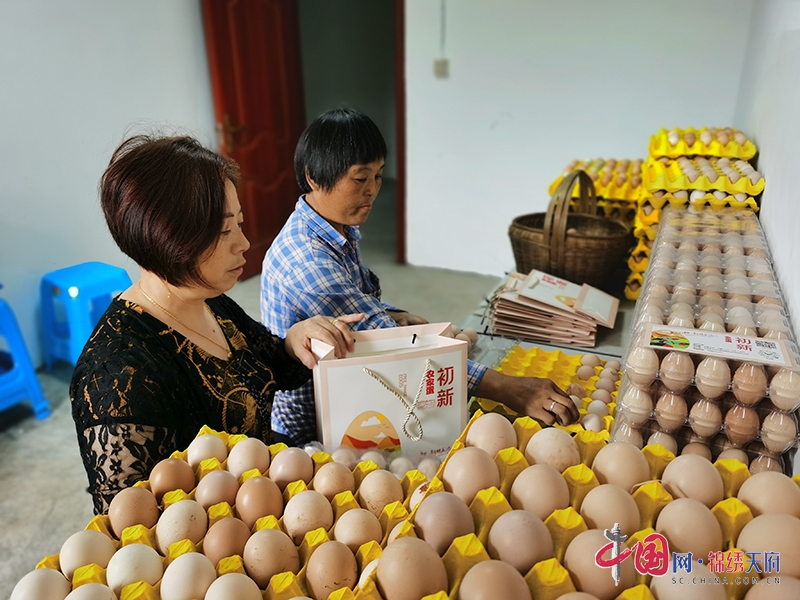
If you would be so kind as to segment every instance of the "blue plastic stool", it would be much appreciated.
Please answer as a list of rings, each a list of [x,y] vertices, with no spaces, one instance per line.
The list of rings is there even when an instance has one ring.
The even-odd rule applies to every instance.
[[[47,401],[43,395],[39,382],[37,378],[24,340],[13,311],[8,303],[0,298],[0,338],[4,338],[8,351],[0,350],[0,410],[4,410],[24,400],[30,400],[37,419],[43,419],[50,415],[50,409]]]
[[[47,371],[51,371],[56,360],[60,359],[75,365],[95,326],[115,295],[127,289],[132,283],[125,269],[99,262],[88,262],[47,273],[42,277],[40,287],[44,366]]]

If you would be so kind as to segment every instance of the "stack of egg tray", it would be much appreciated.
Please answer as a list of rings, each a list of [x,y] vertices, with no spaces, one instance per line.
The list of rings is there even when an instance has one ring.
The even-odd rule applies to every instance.
[[[700,210],[666,208],[634,315],[632,342],[623,361],[623,373],[613,438],[641,445],[647,441],[661,441],[676,450],[687,445],[716,459],[724,450],[749,462],[751,470],[778,470],[790,475],[798,441],[797,410],[800,405],[800,373],[797,343],[773,269],[767,243],[755,214],[732,209]],[[747,355],[685,353],[678,349],[653,347],[647,332],[656,329],[653,340],[661,335],[663,326],[666,340],[678,328],[715,332],[741,344],[743,349],[780,347],[788,361],[783,365],[760,361]]]
[[[597,158],[584,160],[576,159],[571,162],[549,187],[549,194],[552,196],[565,176],[575,170],[584,170],[594,182],[598,210],[596,214],[621,221],[629,226],[633,225],[636,209],[636,203],[642,187],[642,158],[631,161],[626,159],[622,160]],[[577,199],[579,191],[576,187],[573,191],[573,197]],[[574,210],[578,207],[573,200],[570,207]]]
[[[578,586],[563,564],[567,548],[573,539],[591,528],[580,512],[583,500],[591,490],[608,481],[598,477],[592,469],[594,458],[609,443],[602,434],[582,430],[572,434],[581,460],[561,473],[568,486],[570,499],[568,507],[554,511],[543,520],[553,539],[553,557],[536,563],[524,576],[534,600],[556,600],[564,594],[578,590]],[[532,463],[525,456],[528,445],[535,434],[543,429],[529,417],[518,417],[512,420],[517,436],[517,446],[500,450],[495,457],[500,477],[500,485],[479,491],[469,506],[475,525],[475,533],[456,537],[443,556],[451,586],[448,598],[456,600],[460,583],[467,571],[477,563],[490,559],[487,543],[490,529],[498,518],[512,509],[509,499],[509,492],[516,477]],[[748,506],[737,497],[740,487],[751,475],[742,462],[723,458],[713,463],[723,483],[723,498],[710,508],[720,525],[724,540],[717,556],[725,564],[745,555],[736,545],[738,535],[754,515]],[[630,548],[654,533],[659,513],[675,499],[661,483],[662,474],[675,456],[658,443],[640,449],[650,469],[650,480],[631,489],[630,493],[639,510],[640,529],[628,536],[624,546]],[[649,588],[655,576],[637,572],[634,586],[617,588],[608,595],[608,590],[588,589],[581,591],[616,600],[656,600]],[[443,482],[443,474],[449,460],[458,452],[467,447],[466,440],[470,428],[483,413],[480,409],[474,414],[461,436],[457,439],[422,498],[449,489]],[[724,573],[720,573],[719,581],[707,581],[708,585],[723,586],[727,600],[742,600],[752,585],[730,576],[722,583]],[[398,536],[416,536],[414,521],[417,504],[399,528]],[[800,487],[800,475],[792,480]],[[708,564],[708,557],[702,557],[702,564]],[[673,577],[672,569],[663,578]],[[685,594],[696,587],[685,587]]]
[[[764,180],[747,162],[755,156],[756,148],[752,142],[736,130],[728,128],[721,130],[711,128],[689,129],[662,129],[650,139],[649,156],[642,168],[642,179],[633,226],[634,235],[639,242],[629,261],[631,272],[626,282],[624,293],[627,299],[636,300],[640,295],[643,282],[643,273],[649,261],[649,249],[645,250],[642,246],[651,246],[656,236],[664,207],[679,208],[689,206],[699,210],[709,207],[716,209],[728,208],[745,212],[758,212],[759,199],[764,187]]]

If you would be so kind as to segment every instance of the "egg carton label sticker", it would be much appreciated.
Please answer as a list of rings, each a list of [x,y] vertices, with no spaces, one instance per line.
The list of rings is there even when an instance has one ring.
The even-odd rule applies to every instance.
[[[723,333],[687,328],[648,324],[646,338],[646,346],[657,348],[714,356],[722,358],[790,368],[794,367],[791,357],[784,340],[749,337],[728,333]]]

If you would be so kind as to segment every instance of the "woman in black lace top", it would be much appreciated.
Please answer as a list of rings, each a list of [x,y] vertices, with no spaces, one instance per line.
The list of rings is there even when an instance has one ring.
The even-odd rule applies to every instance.
[[[333,319],[317,317],[296,324],[282,340],[251,318],[226,295],[241,274],[249,244],[242,231],[243,216],[236,189],[238,169],[234,161],[203,148],[198,142],[188,137],[156,138],[138,136],[123,143],[115,152],[100,184],[100,199],[109,229],[118,246],[141,267],[140,279],[111,303],[91,336],[75,368],[70,387],[73,416],[96,513],[105,512],[117,491],[147,477],[155,464],[175,451],[185,449],[203,425],[233,434],[247,434],[271,444],[270,416],[274,391],[295,389],[308,380],[315,360],[309,349],[311,337],[335,346],[337,357],[353,348],[346,324],[360,319],[360,314]]]

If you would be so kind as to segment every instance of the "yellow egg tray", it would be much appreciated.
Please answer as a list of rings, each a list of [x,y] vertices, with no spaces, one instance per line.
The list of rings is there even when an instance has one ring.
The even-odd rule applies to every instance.
[[[626,299],[636,301],[639,297],[644,281],[644,273],[632,272],[626,280],[624,292]]]
[[[688,193],[683,197],[675,197],[676,192],[666,192],[658,198],[649,192],[641,194],[637,204],[640,209],[647,206],[651,206],[657,209],[661,209],[666,205],[676,208],[690,206],[695,208],[710,207],[714,209],[720,209],[728,207],[740,210],[748,209],[758,213],[759,208],[758,199],[748,195],[743,199],[738,199],[733,195],[728,194],[725,198],[719,198],[709,191],[701,197],[690,199]]]
[[[705,127],[700,129],[689,128],[676,130],[679,136],[679,142],[674,145],[669,142],[669,130],[663,128],[656,134],[651,136],[648,150],[651,157],[656,158],[662,157],[675,158],[679,156],[697,155],[736,158],[744,160],[748,160],[754,157],[757,151],[755,146],[748,138],[745,144],[741,145],[733,139],[733,134],[739,131],[732,128],[728,144],[722,145],[714,135],[710,144],[703,143],[699,137],[710,128]],[[689,131],[695,135],[695,142],[690,147],[686,142],[683,135]]]
[[[564,171],[549,185],[548,192],[552,197],[558,186],[567,174],[576,170],[585,170],[593,180],[597,197],[618,202],[635,202],[641,188],[641,181],[635,184],[634,161],[629,160],[624,171],[618,170],[622,162],[614,159],[606,159],[599,158],[587,160],[573,160]],[[578,197],[579,193],[577,187],[573,192],[573,197]],[[604,176],[610,172],[612,176],[605,181]],[[624,182],[617,181],[619,177],[624,178]],[[613,170],[609,171],[609,166],[613,166]]]
[[[636,214],[637,207],[635,202],[599,199],[597,201],[597,215],[618,220],[628,225],[632,225]],[[570,207],[573,212],[576,212],[578,208],[577,202],[571,200]]]
[[[632,273],[644,273],[649,263],[649,255],[640,253],[632,253],[628,259],[627,264],[629,268]]]
[[[740,179],[734,183],[729,178],[717,168],[719,176],[715,182],[711,182],[707,176],[701,174],[692,182],[683,172],[679,163],[674,160],[662,161],[649,159],[643,166],[643,186],[646,191],[651,192],[662,190],[669,192],[675,192],[681,190],[718,190],[726,192],[732,195],[739,194],[746,194],[750,196],[756,196],[763,191],[765,183],[763,177],[754,184],[744,175],[739,170],[733,162],[730,167],[741,175]],[[709,162],[713,164],[713,159]]]

